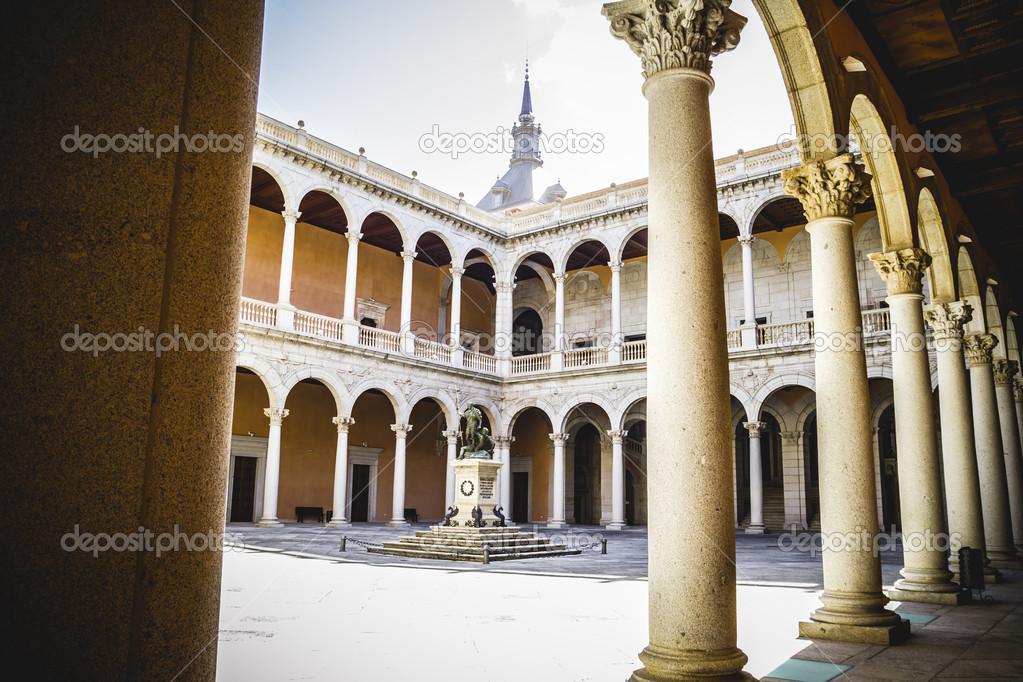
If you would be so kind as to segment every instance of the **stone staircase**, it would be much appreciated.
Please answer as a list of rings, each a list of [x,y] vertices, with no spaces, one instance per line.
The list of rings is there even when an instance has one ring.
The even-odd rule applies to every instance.
[[[781,532],[785,530],[784,520],[785,521],[783,489],[779,486],[765,486],[764,491],[764,522],[769,532]],[[741,527],[745,528],[749,526],[751,519],[750,513],[747,513],[741,522]]]
[[[563,544],[554,542],[545,537],[522,531],[517,527],[493,528],[472,528],[431,526],[430,530],[417,530],[413,536],[404,536],[395,541],[385,542],[379,547],[368,547],[370,553],[394,556],[455,561],[484,562],[484,547],[489,547],[489,561],[499,561],[562,556],[580,554],[582,550],[570,548]]]

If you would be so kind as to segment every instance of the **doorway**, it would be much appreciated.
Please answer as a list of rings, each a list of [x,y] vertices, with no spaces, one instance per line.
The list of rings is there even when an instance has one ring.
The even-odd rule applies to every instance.
[[[236,456],[233,474],[233,489],[230,522],[254,522],[255,485],[256,481],[257,458],[253,457]]]
[[[529,508],[529,472],[513,472],[512,477],[512,513],[511,518],[518,522],[528,522],[530,517]]]
[[[351,522],[369,522],[369,497],[370,475],[370,466],[363,464],[353,464],[351,482],[353,494],[351,505]]]

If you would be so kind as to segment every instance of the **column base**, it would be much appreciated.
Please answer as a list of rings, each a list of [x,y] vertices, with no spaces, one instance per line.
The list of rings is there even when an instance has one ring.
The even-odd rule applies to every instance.
[[[345,520],[336,520],[332,519],[325,527],[328,528],[338,529],[351,528],[352,524]]]
[[[751,524],[744,530],[745,534],[756,535],[764,534],[768,531],[764,524]]]
[[[279,520],[275,519],[261,519],[260,521],[255,523],[253,527],[262,528],[280,528],[284,526]]]
[[[898,644],[907,640],[910,635],[910,621],[900,619],[898,623],[887,625],[873,625],[869,626],[827,623],[812,620],[799,623],[799,637],[805,639],[833,641],[888,646]]]
[[[605,530],[613,530],[617,531],[624,530],[628,528],[627,524],[623,522],[611,522],[605,526]]]
[[[409,523],[403,519],[399,520],[391,520],[386,523],[386,527],[393,528],[407,529],[411,527]]]
[[[997,569],[1014,570],[1023,570],[1023,559],[1016,558],[1010,559],[1001,559],[989,556],[989,565]]]
[[[940,592],[917,590],[909,590],[893,588],[886,591],[887,596],[894,601],[937,604],[946,605],[962,605],[971,601],[970,594],[963,590]]]
[[[705,651],[689,650],[669,650],[649,644],[639,655],[641,661],[647,666],[635,671],[630,678],[630,682],[669,682],[689,680],[703,682],[755,682],[756,678],[742,670],[748,659],[744,653],[737,648]]]
[[[568,524],[563,521],[552,520],[546,524],[546,528],[553,529],[559,529],[566,528]]]

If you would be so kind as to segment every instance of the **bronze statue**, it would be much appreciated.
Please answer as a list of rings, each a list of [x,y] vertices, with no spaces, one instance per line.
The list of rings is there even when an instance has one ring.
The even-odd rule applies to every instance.
[[[503,507],[499,505],[495,506],[493,512],[497,520],[493,522],[493,527],[506,527],[506,518],[502,512]]]
[[[458,416],[466,420],[466,425],[462,438],[464,444],[460,450],[457,459],[493,459],[493,448],[495,444],[490,435],[488,427],[481,427],[482,419],[482,414],[476,406],[470,404],[464,413]]]
[[[453,517],[457,516],[458,512],[458,507],[448,507],[448,510],[444,518],[444,523],[443,521],[442,526],[453,526],[457,524],[452,522]]]

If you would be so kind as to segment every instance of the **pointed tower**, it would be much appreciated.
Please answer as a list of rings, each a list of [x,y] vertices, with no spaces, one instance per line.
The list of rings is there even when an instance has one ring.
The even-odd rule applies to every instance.
[[[533,191],[532,172],[543,164],[540,155],[540,141],[541,129],[539,125],[534,123],[527,60],[521,107],[517,122],[511,130],[514,143],[508,171],[498,180],[487,194],[478,202],[477,207],[489,211],[503,210],[522,204],[535,204]]]

